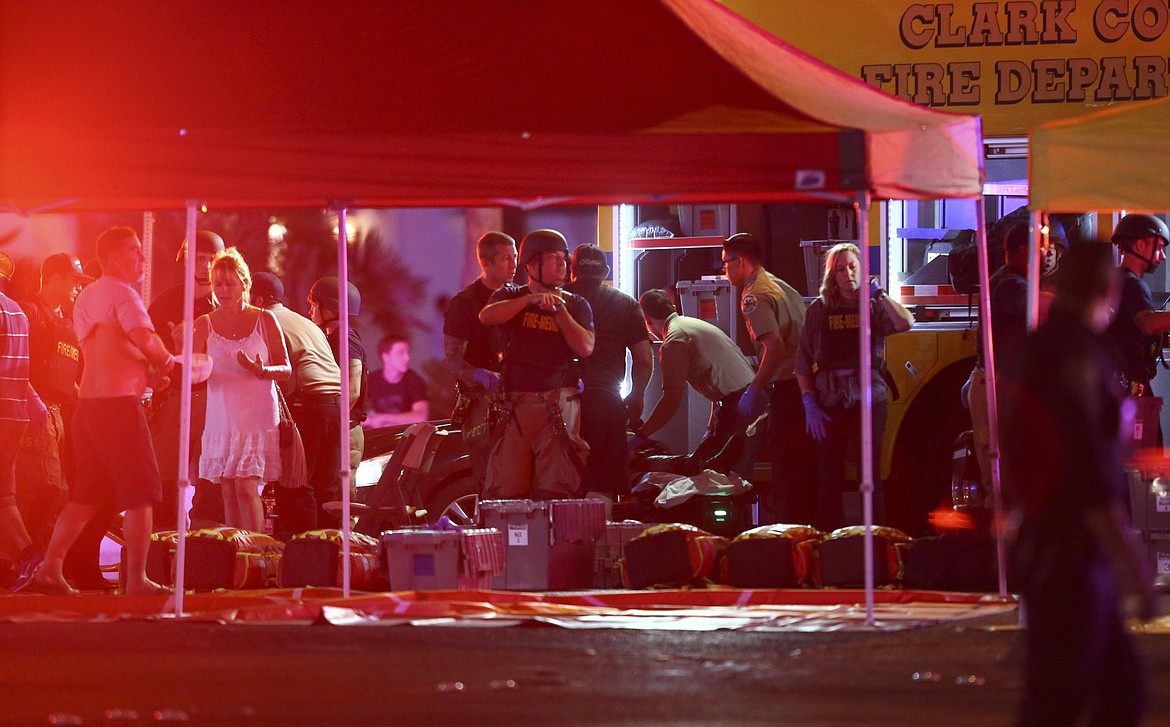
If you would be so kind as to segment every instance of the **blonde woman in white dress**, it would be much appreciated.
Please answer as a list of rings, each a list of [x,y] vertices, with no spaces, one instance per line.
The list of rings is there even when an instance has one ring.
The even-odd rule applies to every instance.
[[[278,404],[275,382],[289,379],[291,369],[279,325],[272,313],[248,304],[252,276],[242,256],[233,247],[217,254],[211,263],[211,280],[218,307],[212,312],[197,319],[194,328],[194,352],[209,354],[215,363],[208,381],[207,413],[198,472],[202,478],[222,483],[226,525],[255,532],[261,531],[264,513],[259,491],[264,483],[280,479],[281,472]]]

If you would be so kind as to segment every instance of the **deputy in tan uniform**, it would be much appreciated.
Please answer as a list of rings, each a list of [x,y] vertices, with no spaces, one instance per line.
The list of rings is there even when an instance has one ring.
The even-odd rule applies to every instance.
[[[763,269],[762,247],[750,233],[739,233],[727,239],[723,246],[722,262],[726,277],[733,286],[742,287],[740,306],[759,359],[755,376],[739,400],[737,409],[744,425],[769,410],[768,438],[771,454],[772,510],[778,522],[809,523],[815,514],[815,498],[817,478],[814,442],[805,430],[801,395],[794,373],[800,331],[805,319],[805,304],[794,287]]]
[[[636,449],[672,419],[684,398],[688,384],[711,402],[711,413],[706,434],[694,452],[693,457],[707,461],[722,451],[743,452],[741,447],[727,448],[727,444],[743,430],[736,408],[742,395],[754,378],[754,373],[744,354],[722,330],[704,320],[680,315],[665,290],[655,289],[643,293],[640,300],[648,329],[662,341],[659,351],[660,378],[662,382],[662,394],[643,426],[638,431],[632,443]],[[729,454],[727,464],[733,466],[739,454]]]

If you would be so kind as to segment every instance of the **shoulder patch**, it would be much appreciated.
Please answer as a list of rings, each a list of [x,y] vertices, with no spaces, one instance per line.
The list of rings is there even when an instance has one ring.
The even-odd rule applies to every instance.
[[[741,304],[742,311],[746,314],[752,313],[756,309],[758,302],[754,294],[749,294],[742,297]]]

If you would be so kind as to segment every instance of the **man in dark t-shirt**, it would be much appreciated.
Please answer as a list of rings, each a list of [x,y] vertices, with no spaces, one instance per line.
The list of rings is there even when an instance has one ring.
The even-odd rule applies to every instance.
[[[400,335],[391,334],[384,337],[378,344],[379,355],[384,367],[371,375],[367,395],[370,411],[364,423],[367,427],[391,426],[426,421],[429,417],[429,403],[427,398],[426,383],[421,376],[409,368],[410,358],[410,342]]]
[[[350,487],[354,486],[354,476],[364,450],[364,435],[361,425],[365,418],[368,379],[365,350],[359,333],[353,326],[353,318],[360,314],[361,302],[360,293],[352,283],[348,283],[346,293],[350,322],[347,355],[341,356],[340,325],[340,290],[338,277],[324,277],[314,283],[309,293],[309,318],[323,330],[335,360],[339,366],[347,366],[349,371],[349,391],[343,393],[342,401],[349,401],[348,421],[350,428]],[[317,516],[318,528],[340,528],[340,519],[322,508],[325,503],[342,499],[340,485],[333,483],[312,483],[318,508]],[[347,418],[342,416],[343,426]]]
[[[564,236],[554,230],[537,230],[524,238],[519,257],[530,279],[528,286],[504,284],[478,316],[485,326],[500,326],[504,333],[502,385],[510,408],[503,434],[492,451],[489,461],[485,493],[488,497],[550,499],[577,496],[588,446],[580,437],[579,360],[592,354],[595,340],[591,308],[584,298],[562,290],[568,268],[568,247]]]
[[[473,472],[482,490],[489,455],[501,431],[492,413],[498,406],[502,390],[500,382],[502,337],[500,328],[484,326],[479,320],[479,313],[487,304],[492,294],[503,285],[513,280],[517,266],[517,253],[514,239],[505,233],[492,231],[481,236],[477,243],[477,257],[481,272],[480,277],[457,294],[450,302],[444,320],[444,367],[457,381],[458,399],[452,415],[452,424],[460,428],[471,462]]]
[[[176,528],[179,439],[181,404],[181,377],[172,377],[170,384],[164,389],[152,392],[150,430],[163,487],[163,503],[155,511],[154,527],[158,530],[167,530]],[[189,516],[194,527],[213,527],[224,523],[223,500],[219,483],[196,478],[206,410],[206,382],[192,386],[190,421],[190,459],[189,479],[196,484]],[[181,353],[185,286],[181,283],[162,292],[151,301],[148,312],[157,334],[170,352],[178,357]],[[224,240],[214,232],[204,230],[196,232],[194,276],[194,318],[210,313],[216,306],[210,283],[210,263],[215,254],[224,250]],[[185,240],[177,253],[176,262],[184,262],[189,248]]]
[[[631,422],[640,422],[644,396],[653,369],[651,345],[642,309],[637,300],[603,282],[609,271],[605,253],[598,245],[586,244],[575,248],[572,259],[572,281],[565,289],[586,299],[593,311],[596,339],[593,354],[581,362],[584,384],[581,401],[581,434],[590,447],[581,487],[583,493],[598,493],[611,497],[628,493],[629,486],[629,457],[625,432]],[[623,402],[620,393],[620,386],[626,374],[626,350],[632,355],[632,390]]]

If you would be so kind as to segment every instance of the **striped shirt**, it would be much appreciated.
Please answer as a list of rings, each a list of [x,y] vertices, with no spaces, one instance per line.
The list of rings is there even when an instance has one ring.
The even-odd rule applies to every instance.
[[[28,320],[23,311],[17,304],[0,292],[0,420],[24,422],[29,421],[27,410],[29,363]]]

